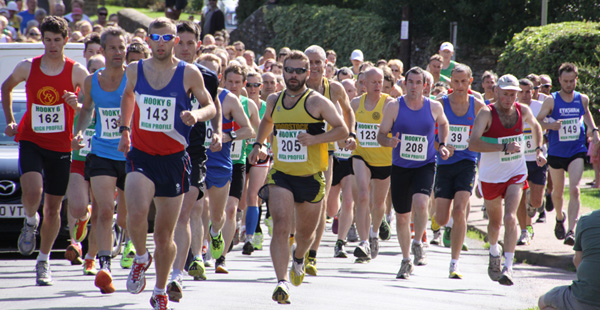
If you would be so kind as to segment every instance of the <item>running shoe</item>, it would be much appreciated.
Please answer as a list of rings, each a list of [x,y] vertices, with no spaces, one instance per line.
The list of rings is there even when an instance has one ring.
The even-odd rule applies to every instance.
[[[71,265],[80,265],[84,264],[82,258],[81,260],[82,254],[81,246],[78,244],[70,244],[66,249],[65,254],[65,258],[71,262]]]
[[[558,240],[562,240],[565,239],[566,235],[566,231],[564,225],[565,219],[566,221],[566,216],[565,212],[562,213],[563,217],[563,220],[560,220],[556,219],[556,223],[554,231],[555,233],[555,235]]]
[[[337,216],[336,215],[333,219],[332,226],[332,230],[333,234],[336,234],[337,236],[338,232],[339,224],[339,220]]]
[[[290,279],[291,283],[295,286],[300,286],[303,281],[305,274],[305,264],[303,263],[297,263],[295,259],[294,260],[294,255],[292,255],[293,259],[292,260],[292,265],[289,272]]]
[[[109,269],[104,268],[99,271],[96,275],[95,280],[95,286],[99,288],[102,294],[111,294],[111,293],[115,292],[115,288],[113,284],[113,280]]]
[[[34,251],[36,247],[37,224],[32,226],[28,224],[26,219],[24,219],[24,224],[18,239],[18,248],[21,255],[27,256],[31,255]]]
[[[212,257],[210,251],[207,252],[202,254],[202,256],[205,268],[206,267],[212,267],[212,261],[211,263]]]
[[[253,244],[254,250],[262,250],[263,248],[263,234],[259,232],[254,234],[252,242]]]
[[[317,276],[317,270],[318,272],[316,265],[317,265],[317,261],[316,257],[312,257],[308,256],[308,252],[305,258],[305,273],[313,276]]]
[[[431,219],[431,230],[433,231],[437,231],[441,228],[439,224],[436,222],[435,217],[436,216],[432,216]]]
[[[221,230],[218,234],[218,235],[214,237],[213,238],[212,233],[209,232],[210,239],[210,248],[212,257],[221,257],[224,251],[224,241]],[[212,231],[212,224],[209,229],[210,230]]]
[[[326,216],[326,223],[331,224],[333,222],[333,218],[329,216]]]
[[[380,239],[385,241],[390,239],[391,237],[391,229],[389,224],[385,218],[386,217],[384,217],[381,222],[381,224],[379,228],[379,237]]]
[[[414,264],[418,266],[428,265],[427,264],[427,255],[423,247],[423,244],[417,244],[413,242],[411,246],[411,250],[414,256]]]
[[[372,260],[378,256],[379,248],[379,238],[375,237],[370,237],[369,240],[371,255]]]
[[[95,275],[99,272],[98,271],[95,266],[95,259],[85,259],[84,263],[83,264],[83,274],[86,275]]]
[[[243,255],[251,255],[254,250],[254,246],[250,241],[246,241],[243,247],[242,252]]]
[[[273,223],[272,217],[267,217],[266,219],[265,217],[264,223],[267,227],[268,228],[268,232],[269,236],[273,236],[273,229],[272,227]]]
[[[422,237],[422,243],[424,247],[429,247],[429,244],[427,238],[426,231],[424,231]]]
[[[565,245],[573,246],[575,244],[575,240],[574,233],[571,229],[570,231],[568,231],[565,237],[564,242]]]
[[[400,269],[399,270],[396,276],[397,279],[409,279],[414,269],[414,265],[410,259],[408,260],[402,260]]]
[[[190,264],[188,270],[188,274],[193,277],[195,281],[205,280],[207,279],[206,272],[205,262],[199,259],[195,258]]]
[[[469,248],[467,244],[465,243],[467,242],[463,242],[463,244],[461,250],[464,251],[469,251]]]
[[[340,240],[338,239],[335,245],[334,250],[334,257],[339,258],[347,258],[348,256],[347,252],[346,252],[344,247],[346,243],[342,240]]]
[[[136,255],[136,251],[131,240],[129,240],[128,242],[127,240],[120,262],[120,264],[123,269],[126,269],[131,268],[132,264],[133,266],[133,261]]]
[[[537,218],[536,223],[545,223],[546,221],[546,211],[542,209],[540,213],[539,212],[538,220]]]
[[[53,285],[53,282],[50,269],[49,262],[47,261],[38,261],[36,264],[36,285],[41,286],[49,286]]]
[[[513,281],[513,273],[512,268],[507,268],[509,267],[504,266],[502,270],[500,278],[499,277],[498,282],[502,285],[511,286],[514,284]]]
[[[155,295],[153,294],[150,300],[150,303],[154,310],[169,310],[168,303],[168,299],[167,295]]]
[[[240,228],[237,224],[236,227],[236,229],[234,233],[233,237],[230,248],[231,247],[240,243]]]
[[[169,302],[170,301],[176,302],[180,302],[180,301],[183,296],[182,291],[182,286],[183,276],[181,273],[178,277],[168,283],[166,289]]]
[[[535,216],[537,212],[537,208],[536,208],[531,205],[530,196],[530,190],[527,190],[526,195],[526,207],[527,215],[531,218],[535,217]]]
[[[433,237],[431,241],[430,240],[430,244],[435,245],[440,245],[442,242],[440,229],[433,231]]]
[[[88,232],[88,228],[87,226],[89,221],[91,217],[91,206],[88,206],[87,211],[86,219],[85,220],[77,219],[74,225],[72,238],[77,242],[82,242],[86,237]]]
[[[546,193],[545,198],[545,208],[547,212],[550,212],[554,210],[554,207],[551,195],[552,194]]]
[[[151,265],[152,261],[152,256],[148,252],[148,261],[145,263],[139,263],[135,259],[132,268],[128,276],[126,285],[129,292],[134,294],[138,294],[142,292],[146,285],[145,273]]]
[[[445,227],[442,239],[444,247],[450,247],[451,245],[451,227]]]
[[[489,255],[488,275],[492,281],[498,281],[502,275],[502,270],[500,269],[501,261],[501,256],[494,256],[490,254]]]
[[[350,242],[357,242],[358,240],[358,235],[356,227],[354,223],[353,223],[349,229],[347,236],[347,241]]]
[[[371,258],[371,254],[370,251],[371,251],[370,247],[367,243],[367,241],[361,241],[354,251],[354,256],[358,258],[369,259]]]
[[[535,234],[533,228],[533,226],[529,225],[527,225],[526,228],[529,234],[530,240],[533,240]]]
[[[463,274],[460,271],[458,267],[458,263],[450,263],[449,272],[449,278],[454,279],[461,279],[463,278]]]
[[[226,266],[225,260],[225,256],[221,256],[216,260],[215,265],[215,273],[228,274],[229,272]]]
[[[281,304],[289,304],[289,290],[288,286],[287,281],[279,281],[274,291],[273,292],[272,299],[277,302]]]
[[[517,242],[517,245],[530,245],[530,240],[529,233],[526,229],[525,231],[522,231],[520,236]]]

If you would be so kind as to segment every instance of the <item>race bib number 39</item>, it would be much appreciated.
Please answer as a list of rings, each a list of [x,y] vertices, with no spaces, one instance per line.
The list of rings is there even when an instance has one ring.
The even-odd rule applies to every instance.
[[[470,127],[465,125],[450,125],[449,130],[448,145],[452,146],[458,151],[464,150],[468,148],[468,143]]]
[[[580,133],[580,120],[577,118],[571,118],[567,119],[562,119],[561,126],[559,130],[559,142],[570,141],[575,141],[579,139]]]
[[[100,115],[100,119],[102,126],[102,133],[101,138],[106,139],[118,139],[122,136],[119,132],[119,126],[120,108],[99,108],[98,110]]]
[[[300,144],[297,137],[300,133],[306,133],[306,130],[295,130],[277,129],[277,140],[278,152],[277,157],[279,161],[286,162],[307,162],[307,147]]]
[[[34,104],[32,104],[32,128],[34,132],[39,133],[50,133],[63,132],[65,129],[65,119],[64,108],[63,104],[49,106]]]
[[[424,161],[427,159],[428,145],[427,137],[425,136],[416,135],[402,134],[401,141],[400,157],[407,160],[418,161]]]
[[[501,163],[513,162],[519,160],[521,160],[523,156],[524,144],[524,137],[521,133],[521,135],[510,136],[506,137],[502,137],[498,138],[498,143],[501,144],[506,144],[510,143],[514,141],[520,144],[521,146],[521,150],[519,153],[507,154],[504,152],[499,152],[500,160]]]
[[[357,135],[360,146],[366,148],[371,148],[380,147],[380,145],[377,141],[377,133],[379,130],[379,124],[357,123]]]
[[[144,95],[140,95],[138,105],[140,110],[139,127],[141,129],[154,132],[167,132],[174,129],[175,109],[176,100],[172,97],[164,97]]]

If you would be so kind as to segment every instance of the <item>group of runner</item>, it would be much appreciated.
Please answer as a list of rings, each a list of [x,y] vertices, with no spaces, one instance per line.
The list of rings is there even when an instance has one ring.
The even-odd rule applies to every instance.
[[[531,217],[543,209],[548,161],[552,181],[551,202],[557,211],[555,236],[572,246],[580,206],[578,185],[582,175],[587,137],[592,138],[597,153],[600,139],[589,109],[589,98],[575,91],[578,67],[566,62],[558,70],[559,91],[550,94],[551,82],[543,83],[544,97],[532,80],[489,74],[483,78],[484,96],[471,89],[473,75],[469,66],[452,61],[453,44],[442,43],[439,54],[430,59],[429,71],[414,66],[403,75],[402,63],[394,59],[377,66],[364,61],[362,51],[352,52],[353,69],[333,71],[327,65],[335,62],[337,54],[314,45],[303,51],[283,49],[279,53],[285,88],[277,91],[278,75],[272,72],[260,73],[244,59],[243,45],[232,54],[215,46],[201,46],[200,28],[192,22],[158,18],[150,24],[146,40],[152,55],[148,58],[143,47],[128,47],[123,29],[108,26],[100,35],[101,56],[89,56],[88,69],[63,56],[68,26],[64,18],[48,16],[40,27],[45,48],[44,55],[20,62],[2,86],[2,100],[7,122],[5,133],[19,141],[19,162],[26,218],[18,243],[21,254],[30,255],[35,250],[38,225],[41,239],[36,266],[36,284],[52,285],[49,255],[59,230],[61,201],[68,194],[71,240],[66,256],[74,263],[82,258],[80,242],[89,236],[89,247],[83,261],[84,274],[95,275],[95,284],[104,295],[115,291],[111,274],[112,224],[117,204],[117,222],[128,237],[120,266],[130,269],[126,290],[138,295],[146,286],[145,271],[155,262],[156,281],[150,303],[156,309],[167,309],[169,301],[180,302],[185,269],[196,280],[204,280],[212,256],[216,273],[228,273],[225,256],[241,236],[244,255],[262,248],[261,200],[266,201],[265,221],[272,236],[270,250],[277,281],[272,300],[289,304],[289,283],[300,286],[306,273],[317,276],[317,252],[328,218],[333,218],[338,237],[334,257],[347,258],[346,246],[354,228],[359,242],[353,252],[358,264],[377,258],[380,240],[391,239],[391,214],[396,212],[396,227],[402,258],[397,278],[409,279],[416,266],[427,265],[426,225],[431,217],[434,243],[440,243],[440,226],[446,226],[443,242],[451,247],[449,278],[462,279],[458,262],[464,243],[471,191],[478,182],[489,220],[488,233],[490,248],[488,275],[503,285],[513,285],[512,264],[517,243],[529,242]],[[18,125],[12,112],[11,89],[25,80],[28,110]],[[150,205],[154,204],[154,257],[146,246]],[[570,196],[568,214],[562,211],[565,172],[569,173]],[[497,244],[502,223],[505,229],[504,250]],[[43,195],[43,216],[41,227],[38,209]],[[520,222],[524,234],[518,239],[517,214]]]

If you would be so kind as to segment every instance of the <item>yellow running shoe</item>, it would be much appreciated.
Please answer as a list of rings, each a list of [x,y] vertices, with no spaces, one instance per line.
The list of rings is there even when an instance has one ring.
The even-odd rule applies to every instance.
[[[294,286],[298,286],[302,284],[305,274],[305,265],[303,264],[298,264],[294,259],[289,273],[291,282]]]
[[[281,304],[288,304],[290,303],[289,298],[289,289],[287,283],[287,281],[279,281],[273,293],[272,298],[275,301]]]
[[[315,257],[311,257],[309,256],[309,252],[307,252],[307,253],[305,256],[305,266],[304,266],[306,274],[312,275],[313,276],[317,276],[317,268],[316,266],[317,262]]]
[[[431,230],[433,231],[437,231],[441,228],[439,224],[435,221],[435,216],[434,216],[432,217],[431,218]]]

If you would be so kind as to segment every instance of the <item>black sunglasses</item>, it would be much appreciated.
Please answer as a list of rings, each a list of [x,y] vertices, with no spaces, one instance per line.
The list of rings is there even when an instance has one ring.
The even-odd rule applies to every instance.
[[[98,13],[99,16],[106,16],[109,14],[105,13]]]
[[[284,69],[287,73],[291,73],[290,74],[295,72],[297,74],[303,74],[307,72],[307,68],[298,68],[288,67],[284,67]]]
[[[263,84],[261,83],[248,83],[247,82],[246,87],[252,87],[257,88],[261,86]]]

